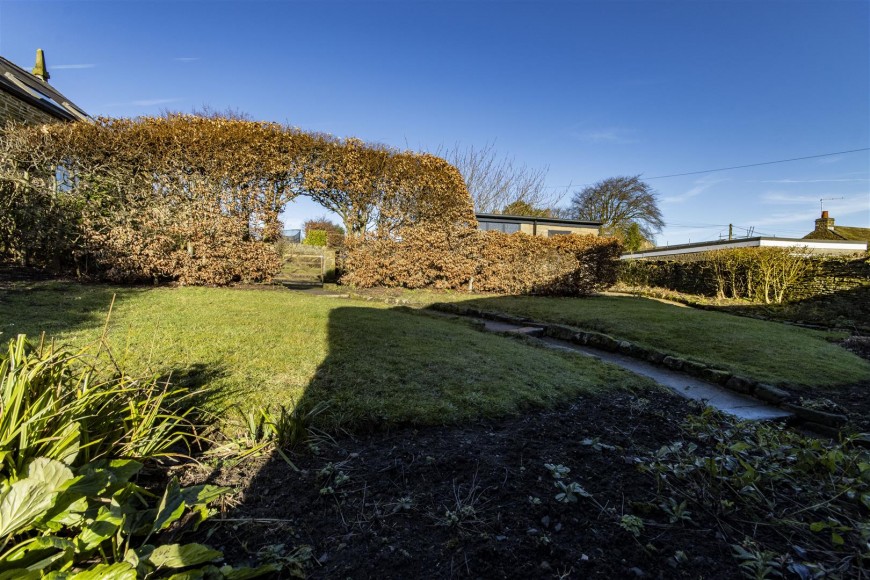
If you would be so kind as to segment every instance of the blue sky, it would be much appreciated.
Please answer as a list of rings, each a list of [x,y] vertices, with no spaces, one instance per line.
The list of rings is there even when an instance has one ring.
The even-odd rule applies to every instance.
[[[254,117],[405,148],[431,150],[440,146],[496,144],[497,149],[531,166],[549,166],[548,187],[573,189],[611,176],[641,174],[646,178],[870,147],[870,3],[866,1],[577,1],[504,2],[499,0],[338,2],[222,1],[129,2],[0,0],[0,54],[26,68],[32,67],[36,48],[45,48],[51,83],[92,115],[127,116],[157,114],[164,109],[187,111],[203,106],[240,109]],[[822,198],[839,198],[823,202],[838,224],[870,227],[870,151],[779,164],[648,181],[659,193],[667,227],[657,239],[660,244],[717,239],[732,222],[737,232],[799,237],[812,229]],[[326,211],[302,200],[289,205],[284,217],[287,228]]]

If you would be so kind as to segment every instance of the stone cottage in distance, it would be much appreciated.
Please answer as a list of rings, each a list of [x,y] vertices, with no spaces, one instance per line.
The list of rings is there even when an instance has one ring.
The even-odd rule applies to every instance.
[[[821,217],[815,221],[815,229],[811,232],[802,238],[806,240],[837,240],[870,242],[870,228],[855,227],[849,226],[836,226],[834,218],[830,217],[828,211],[825,210],[821,212]]]

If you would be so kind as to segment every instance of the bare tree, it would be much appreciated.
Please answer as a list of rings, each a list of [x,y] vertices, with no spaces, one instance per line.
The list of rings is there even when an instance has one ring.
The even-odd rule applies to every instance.
[[[657,204],[657,195],[648,184],[642,182],[638,176],[621,176],[604,180],[575,193],[571,202],[572,217],[583,220],[602,221],[602,233],[623,237],[632,224],[636,224],[644,238],[650,240],[666,225]]]
[[[453,148],[443,149],[439,148],[434,154],[443,157],[457,168],[463,176],[477,212],[496,213],[503,211],[506,206],[516,202],[523,202],[534,207],[553,207],[567,191],[549,191],[545,184],[549,167],[534,168],[518,164],[513,157],[501,156],[492,143],[488,143],[481,147],[468,146],[463,148],[457,143]]]

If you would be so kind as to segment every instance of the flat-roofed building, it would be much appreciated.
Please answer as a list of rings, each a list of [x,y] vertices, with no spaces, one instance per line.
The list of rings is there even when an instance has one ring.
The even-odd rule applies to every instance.
[[[500,231],[506,233],[514,233],[521,232],[531,235],[550,237],[573,234],[598,236],[601,222],[593,221],[586,221],[541,217],[478,213],[476,216],[480,230],[489,231]]]

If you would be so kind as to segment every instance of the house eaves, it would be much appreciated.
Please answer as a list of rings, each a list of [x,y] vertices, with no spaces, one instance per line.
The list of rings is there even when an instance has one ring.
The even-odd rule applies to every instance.
[[[834,253],[843,254],[863,252],[867,251],[868,246],[867,242],[839,240],[819,240],[790,238],[755,237],[735,240],[724,240],[684,244],[655,248],[621,255],[621,259],[625,260],[655,258],[663,258],[680,255],[701,253],[711,251],[755,247],[762,247],[801,248],[809,253],[828,254]]]
[[[0,89],[60,120],[66,121],[91,120],[89,115],[49,84],[4,58],[0,56]]]

